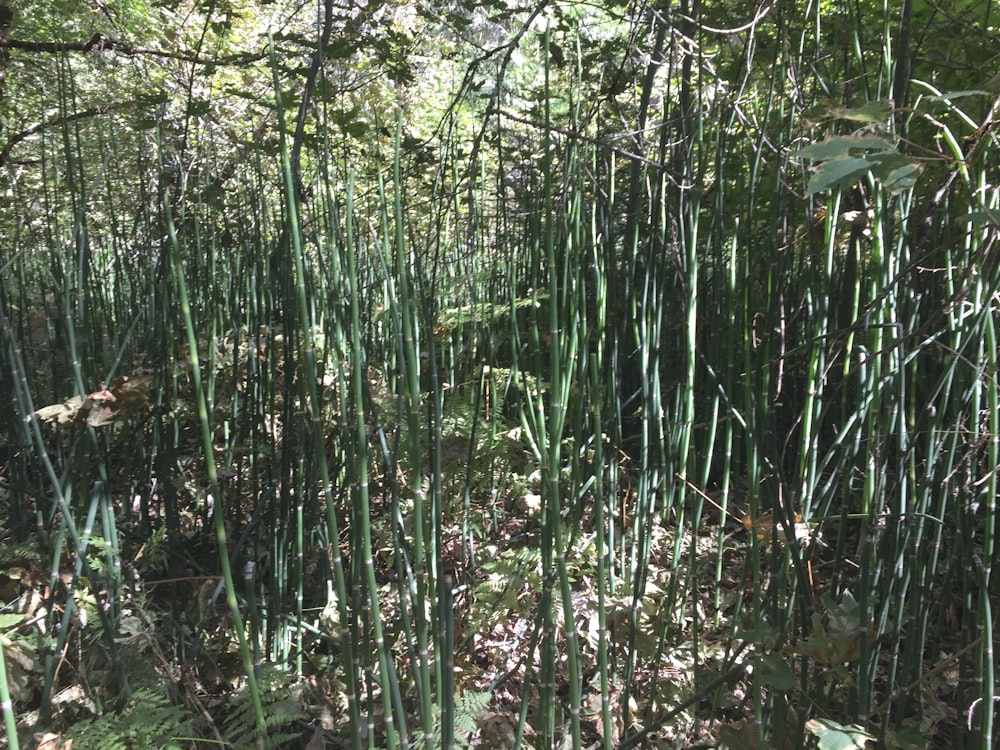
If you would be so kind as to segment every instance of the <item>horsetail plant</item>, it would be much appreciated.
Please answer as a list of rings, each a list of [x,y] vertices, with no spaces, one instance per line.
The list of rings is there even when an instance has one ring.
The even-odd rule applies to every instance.
[[[320,34],[277,37],[266,61],[238,66],[269,103],[194,77],[184,96],[156,101],[155,117],[74,119],[88,87],[65,51],[56,95],[61,126],[26,136],[23,171],[40,177],[5,183],[13,199],[0,208],[0,311],[3,333],[1,392],[19,417],[6,428],[0,501],[10,510],[0,553],[47,580],[38,665],[8,649],[0,689],[11,744],[25,730],[24,684],[41,691],[38,726],[74,715],[54,698],[77,674],[88,681],[78,713],[106,714],[156,685],[171,687],[158,705],[181,718],[210,691],[215,705],[245,684],[228,721],[198,710],[193,727],[214,742],[266,741],[280,719],[260,687],[275,674],[303,689],[284,698],[312,702],[314,742],[343,737],[353,748],[634,747],[708,741],[732,747],[804,746],[833,732],[842,743],[939,744],[946,730],[985,750],[996,735],[994,667],[998,396],[996,319],[1000,269],[991,259],[999,204],[989,152],[993,96],[921,82],[916,69],[945,75],[909,53],[890,7],[870,24],[815,4],[800,18],[765,10],[742,30],[722,33],[724,10],[685,3],[662,11],[549,5],[482,29],[456,23],[450,34],[497,35],[497,48],[457,73],[449,55],[410,68],[396,47],[425,41],[393,36],[369,62],[333,38],[328,3]],[[120,377],[144,381],[142,407],[107,425],[90,418]],[[293,123],[293,70],[278,50],[301,44],[312,62]],[[235,137],[219,124],[231,119],[221,103],[248,116]],[[459,87],[446,108],[433,95],[451,75]],[[30,564],[7,541],[37,540]],[[391,76],[363,76],[397,54]],[[435,86],[413,86],[407,76],[434,76]],[[617,28],[632,20],[628,46]]]

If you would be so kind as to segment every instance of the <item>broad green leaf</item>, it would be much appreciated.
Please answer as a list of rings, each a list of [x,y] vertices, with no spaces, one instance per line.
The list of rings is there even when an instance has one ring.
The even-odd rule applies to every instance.
[[[923,163],[894,150],[881,153],[873,154],[869,157],[872,161],[872,172],[876,179],[886,187],[890,192],[897,193],[913,187],[923,169]]]
[[[891,750],[925,750],[929,745],[924,732],[919,725],[914,725],[895,731],[890,728],[886,738],[885,737],[886,745]]]
[[[893,107],[889,101],[870,101],[858,107],[845,107],[828,100],[824,100],[802,113],[802,119],[807,122],[818,123],[827,120],[842,120],[872,124],[886,121],[893,112]]]
[[[772,653],[761,656],[754,660],[754,674],[760,681],[781,691],[790,691],[796,686],[796,678],[784,657],[776,653]]]
[[[720,743],[731,750],[769,750],[760,740],[757,731],[753,726],[745,724],[737,725],[722,725],[719,729],[718,736]]]
[[[973,225],[978,227],[989,226],[1000,226],[1000,212],[993,209],[984,208],[978,211],[974,211],[968,214],[967,218]]]
[[[0,631],[4,631],[16,627],[19,623],[25,619],[26,615],[22,613],[23,614],[0,614]]]
[[[914,187],[922,170],[922,165],[917,163],[909,163],[891,170],[883,176],[877,173],[876,175],[881,183],[893,194],[907,190]]]
[[[850,591],[845,590],[839,603],[834,603],[828,596],[822,599],[827,608],[828,630],[831,635],[838,636],[844,636],[857,634],[865,629],[865,617],[862,607],[854,598]]]
[[[796,156],[814,161],[821,161],[838,158],[848,155],[854,155],[871,151],[887,151],[895,149],[895,144],[890,140],[880,135],[848,135],[846,136],[831,136],[820,142],[806,147],[798,152]]]
[[[780,633],[779,629],[764,622],[761,622],[752,627],[747,628],[740,631],[740,637],[744,640],[756,644],[762,644],[773,643]]]
[[[811,719],[806,722],[806,730],[817,739],[817,747],[821,750],[864,750],[868,742],[872,742],[876,739],[855,725],[845,726],[828,719]]]
[[[872,168],[872,162],[864,157],[842,157],[827,161],[817,167],[808,184],[808,191],[809,195],[840,185],[853,183],[865,175]]]
[[[856,122],[873,123],[885,122],[893,112],[893,108],[890,102],[886,101],[871,101],[859,107],[851,108],[846,108],[838,115],[843,119]]]

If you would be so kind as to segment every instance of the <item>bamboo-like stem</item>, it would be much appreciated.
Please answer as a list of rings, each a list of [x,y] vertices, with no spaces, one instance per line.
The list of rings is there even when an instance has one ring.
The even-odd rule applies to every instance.
[[[171,264],[190,354],[193,391],[195,396],[209,491],[206,501],[214,521],[214,529],[219,552],[219,561],[227,603],[230,613],[253,707],[258,738],[266,737],[266,723],[253,663],[237,598],[231,569],[225,524],[225,501],[216,466],[212,433],[206,401],[206,395],[202,388],[201,366],[198,354],[198,342],[191,310],[185,277],[180,260],[180,250],[169,202],[164,201],[164,215],[170,246]]]

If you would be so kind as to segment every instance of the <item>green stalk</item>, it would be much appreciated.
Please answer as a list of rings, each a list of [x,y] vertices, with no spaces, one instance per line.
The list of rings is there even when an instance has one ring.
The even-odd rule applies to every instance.
[[[19,750],[19,739],[17,731],[16,718],[8,684],[6,663],[4,653],[4,636],[0,632],[0,711],[2,711],[10,750]]]
[[[354,494],[355,519],[358,524],[357,537],[360,542],[358,552],[362,557],[359,570],[367,599],[366,605],[370,613],[373,638],[379,667],[378,680],[382,692],[387,748],[393,750],[401,744],[407,747],[408,739],[403,716],[395,717],[393,706],[399,702],[399,693],[384,637],[380,612],[379,592],[374,570],[370,520],[371,510],[369,488],[369,455],[364,392],[365,360],[361,339],[361,320],[357,270],[355,258],[357,247],[354,238],[353,218],[354,214],[353,179],[349,175],[346,191],[344,249],[349,291],[351,353],[350,366],[351,398],[355,414],[355,438],[354,475],[356,479]],[[369,732],[369,742],[374,738]]]
[[[596,209],[592,214],[591,238],[592,256],[592,271],[595,301],[594,327],[591,333],[592,352],[589,356],[589,389],[591,409],[591,434],[595,437],[593,464],[597,475],[594,487],[596,579],[598,626],[597,658],[601,697],[601,730],[603,750],[611,750],[613,734],[612,702],[610,697],[611,675],[609,664],[609,637],[607,617],[607,594],[613,592],[608,570],[608,561],[612,549],[613,531],[606,528],[606,515],[613,518],[613,507],[606,507],[615,494],[605,495],[607,469],[605,465],[602,409],[606,395],[604,383],[606,369],[604,344],[607,324],[608,273],[603,261]],[[613,179],[609,179],[609,192],[613,192]]]
[[[169,196],[164,195],[162,203],[169,244],[170,264],[175,283],[190,354],[192,385],[196,403],[209,490],[208,499],[213,519],[221,572],[227,601],[254,711],[257,736],[262,741],[268,733],[252,658],[248,644],[236,594],[229,558],[227,536],[225,525],[225,501],[215,462],[212,429],[206,402],[206,393],[202,386],[202,373],[198,350],[198,344],[184,272],[180,257],[180,245],[176,230]]]
[[[984,741],[983,748],[988,747],[994,736],[994,708],[996,699],[994,640],[994,621],[990,596],[992,569],[981,565],[976,565],[980,575],[979,586],[980,599],[979,618],[983,644],[980,659],[982,667],[982,717],[980,729]],[[988,383],[989,425],[988,461],[990,466],[997,466],[1000,461],[1000,447],[998,443],[1000,432],[1000,385],[997,380],[997,346],[996,325],[993,316],[989,316],[985,346],[987,353],[989,379]],[[984,517],[983,560],[995,560],[996,502],[998,481],[995,472],[990,472],[984,491],[986,511]]]
[[[58,529],[53,540],[53,555],[50,568],[51,596],[57,596],[61,554],[65,535],[69,535],[71,547],[76,556],[74,562],[74,578],[69,587],[53,651],[46,655],[43,667],[41,704],[37,713],[36,729],[43,727],[50,717],[55,675],[59,661],[53,655],[62,653],[71,634],[71,625],[77,612],[73,594],[82,574],[89,582],[88,587],[96,602],[100,600],[98,583],[87,559],[89,546],[88,533],[78,531],[72,504],[73,493],[78,484],[80,465],[74,466],[70,459],[75,458],[82,465],[79,457],[90,458],[83,447],[97,447],[92,428],[86,426],[87,436],[74,442],[70,458],[65,461],[61,475],[57,474],[35,411],[24,360],[4,311],[0,311],[0,334],[3,338],[18,414],[23,415],[25,443],[31,446],[42,467],[42,474],[55,501],[52,507],[54,518],[58,514]],[[128,677],[121,660],[116,658],[115,623],[110,612],[98,605],[97,613],[101,623],[101,635],[111,659],[117,689],[126,697],[129,693]],[[92,505],[94,513],[104,488],[105,466],[101,463],[95,468],[101,478],[90,488],[95,501]],[[66,310],[66,328],[73,329],[68,302]],[[82,382],[80,367],[74,367],[78,389]],[[100,696],[93,694],[101,710]],[[66,289],[63,299],[69,301],[69,293]],[[71,348],[71,354],[76,351],[74,344]],[[77,227],[81,218],[77,215]]]
[[[359,692],[355,651],[358,646],[349,630],[350,616],[349,601],[340,548],[340,537],[324,434],[323,406],[317,390],[319,376],[312,310],[306,287],[307,276],[292,162],[283,125],[278,125],[285,204],[285,235],[290,246],[295,282],[293,297],[303,342],[304,375],[302,379],[308,422],[307,432],[312,444],[312,453],[317,469],[323,508],[326,516],[329,557],[334,576],[334,590],[341,628],[340,636],[353,747],[357,750],[361,748],[361,720],[358,703]],[[347,255],[352,319],[352,365],[351,384],[356,389],[354,403],[360,422],[364,424],[364,403],[360,393],[364,373],[357,316],[357,276],[353,261],[355,252],[352,227],[353,205],[349,188],[346,212],[346,233],[343,252]],[[301,485],[296,493],[294,534],[296,603],[297,668],[301,671],[302,648],[303,556],[305,546],[303,504],[308,489]],[[359,488],[367,508],[367,443],[363,429],[359,439]],[[382,662],[383,680],[387,672],[376,599],[369,586],[372,602],[377,644]],[[280,124],[283,111],[278,69],[271,40],[273,82]],[[364,563],[373,578],[371,567],[370,531],[362,529],[365,545]],[[387,706],[386,719],[391,724],[393,711]],[[365,510],[361,515],[367,523],[369,513]],[[294,331],[285,330],[285,337],[293,336]]]
[[[359,683],[356,650],[358,645],[354,640],[351,628],[351,612],[348,606],[349,598],[340,547],[340,534],[336,511],[333,482],[329,474],[327,465],[325,461],[320,464],[322,472],[326,468],[327,474],[322,476],[322,510],[326,519],[326,542],[335,583],[329,596],[335,598],[340,623],[339,642],[343,652],[342,665],[345,677],[352,750],[361,750],[361,721],[359,701]],[[332,346],[336,352],[347,351],[349,335],[339,321],[334,331],[328,331],[328,335],[334,342]],[[336,280],[338,292],[347,275],[341,263],[341,253],[331,253],[332,278]],[[338,387],[341,393],[349,393],[346,373],[342,369],[338,374]],[[326,203],[333,215],[335,203],[331,195],[326,194]],[[324,175],[323,184],[328,191],[332,182],[329,175]],[[331,226],[336,224],[335,215],[328,217]],[[353,253],[354,248],[348,248],[344,253]]]
[[[0,712],[2,712],[10,750],[19,750],[19,737],[17,731],[17,720],[10,694],[5,656],[4,634],[0,631]],[[8,343],[9,335],[9,325],[4,310],[0,307],[0,332],[2,336],[4,349],[13,343],[12,338]]]
[[[982,750],[995,746],[994,727],[996,700],[994,641],[994,619],[991,600],[992,566],[988,561],[995,560],[995,540],[997,495],[999,483],[995,471],[990,470],[987,475],[980,494],[984,510],[982,552],[980,557],[974,551],[972,565],[978,584],[978,612],[977,623],[982,641],[978,656],[981,685],[979,695],[979,732]],[[986,362],[977,380],[986,401],[986,426],[980,433],[988,436],[986,443],[986,467],[1000,466],[1000,384],[998,380],[998,339],[996,333],[996,310],[987,299],[996,299],[997,281],[994,270],[994,278],[978,278],[976,285],[978,301],[977,309],[983,310],[984,334],[982,338],[982,351],[979,360]],[[970,236],[978,236],[970,222]],[[973,244],[978,250],[978,242],[973,240]]]
[[[417,302],[412,295],[403,210],[403,181],[400,162],[403,125],[402,114],[401,110],[397,114],[393,159],[393,253],[401,330],[401,347],[397,354],[403,370],[402,408],[408,424],[407,460],[413,497],[413,526],[414,594],[412,598],[416,628],[416,679],[425,745],[429,748],[433,740],[434,716],[428,648],[430,626],[426,603],[435,597],[435,583],[440,580],[441,573],[438,563],[439,550],[434,542],[427,543],[440,528],[440,510],[432,507],[430,537],[426,528],[427,512],[423,480],[420,415],[422,389],[420,383],[421,352],[413,312]],[[437,401],[440,394],[436,391],[429,395]],[[428,366],[436,366],[429,361],[432,353],[428,352]],[[439,442],[440,429],[435,433]],[[439,699],[442,686],[438,683]]]

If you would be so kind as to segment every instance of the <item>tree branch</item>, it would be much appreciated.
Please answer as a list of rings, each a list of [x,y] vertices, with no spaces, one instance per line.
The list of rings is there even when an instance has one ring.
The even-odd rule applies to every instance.
[[[128,108],[137,104],[149,103],[141,100],[133,100],[109,105],[102,105],[68,114],[57,114],[32,124],[23,130],[11,136],[0,151],[0,168],[6,164],[12,150],[16,145],[30,136],[49,128],[57,126],[76,120],[92,117]]]
[[[0,50],[19,50],[27,52],[54,54],[68,51],[89,53],[113,51],[126,56],[144,55],[177,60],[203,65],[238,65],[265,59],[267,54],[265,51],[240,53],[219,58],[194,55],[187,53],[137,47],[128,43],[112,39],[102,34],[96,34],[86,43],[70,42],[35,42],[0,38]]]

